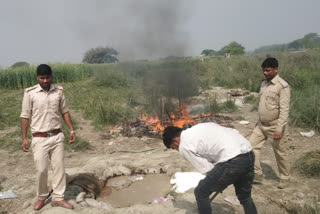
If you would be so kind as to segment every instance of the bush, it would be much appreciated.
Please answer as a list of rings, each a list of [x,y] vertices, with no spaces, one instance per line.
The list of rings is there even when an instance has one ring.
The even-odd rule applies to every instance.
[[[25,66],[29,66],[29,63],[21,61],[22,62],[17,62],[12,65],[11,68],[21,67]]]
[[[109,72],[100,72],[96,74],[96,81],[95,83],[99,86],[114,88],[114,89],[124,87],[129,87],[127,79],[123,74],[118,72],[111,71]]]
[[[117,57],[115,56],[119,54],[118,53],[115,49],[106,47],[96,47],[98,48],[93,48],[87,51],[84,56],[83,61],[83,62],[92,64],[109,63],[113,63],[118,61]]]
[[[294,169],[296,170],[301,174],[308,177],[319,177],[320,173],[320,158],[319,160],[320,155],[320,151],[312,151],[304,154],[295,161],[293,168]]]
[[[251,96],[246,96],[244,99],[244,103],[250,103],[251,104],[257,102],[257,98],[253,95],[249,95]]]

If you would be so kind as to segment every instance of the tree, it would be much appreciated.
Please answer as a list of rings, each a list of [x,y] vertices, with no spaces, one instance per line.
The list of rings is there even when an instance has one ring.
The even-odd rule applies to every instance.
[[[208,56],[214,56],[216,52],[212,49],[204,49],[201,53],[201,55]]]
[[[230,53],[232,55],[243,55],[245,53],[244,49],[245,49],[242,45],[234,41],[230,43],[222,48],[219,52],[221,54],[226,53]]]
[[[109,63],[113,63],[119,61],[116,55],[118,55],[118,53],[115,49],[107,47],[96,47],[98,48],[93,48],[89,50],[86,52],[82,61],[88,63],[92,64]]]
[[[306,34],[302,40],[301,38],[304,48],[316,48],[320,46],[320,38],[318,34],[316,33],[308,33],[310,34]]]
[[[20,62],[17,62],[12,65],[11,64],[11,68],[15,68],[25,66],[29,66],[29,63],[22,61],[18,61]]]

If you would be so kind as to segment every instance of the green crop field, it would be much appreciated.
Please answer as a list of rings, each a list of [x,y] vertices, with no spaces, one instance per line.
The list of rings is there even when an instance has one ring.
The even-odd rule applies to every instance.
[[[86,64],[52,64],[54,82],[64,87],[68,105],[71,109],[81,111],[84,117],[92,121],[96,128],[104,128],[108,125],[114,125],[125,119],[133,119],[143,112],[151,113],[159,109],[159,98],[162,96],[184,100],[188,97],[198,95],[199,89],[206,90],[213,86],[219,86],[229,88],[243,88],[257,93],[263,76],[260,66],[266,55],[257,55],[255,56],[234,56],[229,59],[221,57],[206,57],[203,63],[198,58],[132,62],[125,62],[121,63],[92,65]],[[320,84],[320,49],[302,52],[279,52],[273,55],[279,60],[279,73],[290,85],[292,89],[290,112],[290,124],[294,126],[306,127],[320,131],[320,109],[319,104]],[[35,73],[36,66],[30,66],[11,69],[0,69],[0,129],[20,126],[20,116],[23,88],[29,87],[36,84]]]

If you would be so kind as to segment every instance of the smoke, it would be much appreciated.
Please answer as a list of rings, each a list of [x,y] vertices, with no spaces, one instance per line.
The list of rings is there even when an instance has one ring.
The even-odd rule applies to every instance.
[[[189,1],[176,0],[172,1],[168,0],[141,0],[137,1],[129,0],[117,2],[113,1],[93,1],[87,2],[81,1],[81,4],[74,2],[72,10],[68,11],[66,22],[73,33],[75,38],[80,41],[84,51],[99,46],[107,46],[115,49],[120,52],[119,59],[149,59],[170,56],[185,56],[191,44],[189,36],[184,29],[190,16],[192,6]]]

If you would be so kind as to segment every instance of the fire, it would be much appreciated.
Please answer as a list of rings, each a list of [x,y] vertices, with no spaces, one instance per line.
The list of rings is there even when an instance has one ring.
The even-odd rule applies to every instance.
[[[182,128],[184,124],[189,123],[194,124],[196,123],[194,119],[193,119],[188,115],[187,108],[189,106],[185,105],[181,105],[177,110],[178,114],[180,114],[180,116],[178,115],[174,115],[172,112],[168,113],[170,118],[167,120],[163,120],[161,121],[157,115],[153,116],[150,116],[150,117],[146,114],[145,113],[141,114],[141,120],[145,122],[145,124],[149,126],[155,131],[160,132],[164,130],[164,128],[170,125],[176,126]]]

